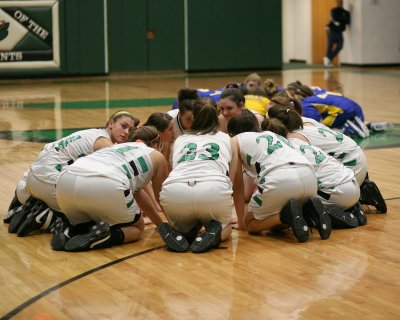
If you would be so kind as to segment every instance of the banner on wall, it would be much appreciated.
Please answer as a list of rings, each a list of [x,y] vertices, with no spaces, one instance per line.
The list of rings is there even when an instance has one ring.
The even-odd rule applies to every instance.
[[[59,45],[59,8],[57,0],[43,0],[41,1],[0,1],[0,70],[5,69],[41,69],[45,68],[56,69],[60,68]]]

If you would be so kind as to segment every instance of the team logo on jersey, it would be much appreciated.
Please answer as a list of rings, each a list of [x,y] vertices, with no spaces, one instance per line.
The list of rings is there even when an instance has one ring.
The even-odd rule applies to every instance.
[[[8,36],[8,32],[9,22],[3,21],[5,20],[0,20],[0,41],[4,39]]]

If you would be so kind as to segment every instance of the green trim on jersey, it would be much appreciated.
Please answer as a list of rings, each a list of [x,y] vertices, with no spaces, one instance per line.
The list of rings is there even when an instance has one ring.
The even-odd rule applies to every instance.
[[[132,177],[126,165],[124,164],[122,164],[122,166],[128,178],[128,179],[132,179]]]
[[[127,202],[127,206],[128,210],[135,202],[135,200],[133,197],[132,199],[128,204]]]
[[[137,159],[141,167],[143,173],[147,172],[149,169],[148,165],[145,159],[143,158],[145,157],[140,156],[142,157],[140,157]]]
[[[254,194],[253,199],[256,203],[257,205],[261,207],[263,202],[256,194],[255,196]]]

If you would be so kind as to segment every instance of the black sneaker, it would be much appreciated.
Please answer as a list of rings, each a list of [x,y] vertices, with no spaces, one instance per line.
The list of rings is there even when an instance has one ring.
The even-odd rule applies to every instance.
[[[69,222],[65,219],[61,217],[57,217],[50,227],[51,233],[52,231],[53,236],[51,240],[51,246],[53,250],[57,251],[61,251],[65,250],[65,245],[71,237],[70,232],[70,227]]]
[[[280,213],[280,218],[281,222],[287,224],[291,227],[296,238],[300,243],[306,242],[309,238],[309,227],[306,221],[303,216],[301,204],[295,199],[291,199],[284,207]]]
[[[18,229],[17,234],[19,237],[26,236],[34,231],[39,230],[47,230],[50,225],[54,215],[54,213],[47,205],[47,204],[40,200],[38,200],[25,220]]]
[[[331,221],[329,217],[328,213],[324,205],[319,198],[315,197],[311,197],[307,203],[303,207],[303,214],[306,221],[310,227],[316,227],[320,235],[321,239],[325,240],[329,238],[331,233]]]
[[[13,209],[10,209],[7,213],[5,217],[4,215],[3,221],[5,224],[9,224],[14,216],[23,210],[23,205],[20,206]]]
[[[29,214],[34,207],[37,201],[38,201],[36,198],[30,197],[23,205],[21,209],[12,217],[9,223],[8,230],[9,233],[17,233],[17,232],[19,228],[26,219]]]
[[[189,244],[185,237],[177,231],[170,227],[170,225],[166,222],[162,222],[157,229],[161,237],[164,241],[167,247],[171,250],[177,252],[184,252],[188,250],[189,246]]]
[[[337,207],[331,207],[327,209],[329,217],[330,217],[332,225],[332,228],[337,229],[351,228],[355,228],[359,226],[359,224],[357,218],[354,214],[350,212],[346,212],[341,209]]]
[[[65,251],[73,252],[74,251],[80,251],[98,248],[105,247],[105,243],[110,237],[111,233],[110,229],[108,225],[105,221],[101,221],[93,226],[88,233],[77,235],[71,238],[66,242],[65,247]]]
[[[366,179],[363,183],[360,188],[361,193],[360,202],[361,204],[370,205],[374,206],[377,210],[378,212],[383,213],[387,213],[387,207],[385,202],[379,189],[376,184],[372,181],[368,179]]]
[[[353,214],[357,219],[358,221],[359,226],[366,225],[367,223],[367,216],[361,206],[360,202],[357,202],[354,206],[350,208],[345,210],[346,211]]]
[[[217,248],[221,242],[221,238],[222,226],[220,222],[215,220],[210,220],[205,226],[205,231],[202,233],[192,242],[191,247],[192,252],[197,253],[202,253],[207,251],[213,248]]]
[[[15,193],[14,197],[11,202],[9,206],[8,211],[6,215],[3,219],[3,222],[9,224],[13,216],[17,213],[22,210],[23,206],[24,205],[20,203]]]

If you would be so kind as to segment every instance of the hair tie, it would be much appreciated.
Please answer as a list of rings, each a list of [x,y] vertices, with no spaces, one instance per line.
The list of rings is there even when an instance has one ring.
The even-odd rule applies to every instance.
[[[290,109],[286,109],[286,110],[287,115]]]

